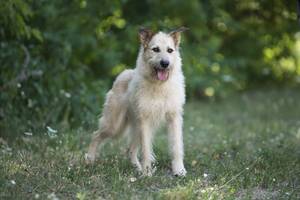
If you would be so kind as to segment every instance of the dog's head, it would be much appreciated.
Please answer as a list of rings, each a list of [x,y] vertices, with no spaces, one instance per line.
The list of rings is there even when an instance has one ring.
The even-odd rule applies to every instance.
[[[181,67],[176,65],[180,60],[179,50],[180,38],[180,33],[188,29],[184,27],[175,30],[169,33],[159,32],[154,34],[151,30],[144,28],[140,28],[139,33],[140,40],[142,47],[142,56],[147,67],[146,71],[150,72],[152,78],[161,81],[165,81],[169,79],[170,74],[174,69],[176,67]]]

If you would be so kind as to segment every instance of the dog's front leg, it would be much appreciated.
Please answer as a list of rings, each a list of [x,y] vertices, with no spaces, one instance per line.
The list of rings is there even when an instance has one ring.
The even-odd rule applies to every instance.
[[[172,170],[174,175],[177,176],[185,176],[186,172],[183,162],[184,152],[183,146],[182,125],[183,122],[181,114],[177,113],[176,114],[170,115],[168,118],[168,134],[169,146],[172,156]]]
[[[139,172],[143,171],[142,170],[142,167],[139,161],[138,156],[138,152],[140,144],[140,133],[137,129],[136,126],[132,126],[131,131],[132,132],[130,145],[129,150],[129,156],[130,160],[134,167],[136,167]]]
[[[142,157],[142,172],[144,176],[152,176],[153,169],[152,168],[151,164],[154,159],[152,147],[152,137],[153,137],[151,129],[149,124],[145,122],[142,122],[140,125],[140,130],[141,138],[140,136],[141,141]]]

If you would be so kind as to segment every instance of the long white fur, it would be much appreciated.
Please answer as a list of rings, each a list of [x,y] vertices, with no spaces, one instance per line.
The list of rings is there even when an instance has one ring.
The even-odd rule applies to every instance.
[[[179,51],[179,45],[171,34],[160,32],[151,37],[145,46],[141,45],[136,64],[136,68],[132,70],[125,70],[119,75],[107,95],[99,125],[99,129],[95,134],[88,151],[86,158],[89,163],[94,162],[96,155],[97,147],[105,138],[120,135],[127,127],[131,136],[129,151],[129,156],[133,165],[146,176],[151,176],[153,172],[151,164],[154,160],[154,156],[152,148],[152,141],[154,133],[159,125],[164,122],[167,123],[169,147],[172,158],[172,169],[174,175],[184,176],[186,172],[183,162],[184,153],[182,129],[183,121],[183,106],[185,102],[185,89],[184,78],[181,67],[181,59]],[[161,59],[166,59],[170,61],[169,78],[165,81],[156,80],[153,68]],[[161,49],[161,53],[154,53],[151,49],[157,46]],[[142,162],[139,161],[138,154],[140,146],[142,154]],[[168,47],[175,50],[171,53],[167,52]]]

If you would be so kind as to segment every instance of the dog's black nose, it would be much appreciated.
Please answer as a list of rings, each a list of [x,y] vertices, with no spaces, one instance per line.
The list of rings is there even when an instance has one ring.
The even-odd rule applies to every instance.
[[[169,66],[169,61],[167,60],[161,60],[160,63],[161,67],[166,68]]]

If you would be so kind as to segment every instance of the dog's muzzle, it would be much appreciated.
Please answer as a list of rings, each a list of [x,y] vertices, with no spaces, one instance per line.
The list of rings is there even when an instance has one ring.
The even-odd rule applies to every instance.
[[[163,60],[159,60],[161,61],[155,65],[154,66],[155,78],[160,81],[166,81],[169,77],[170,66],[170,62],[168,60],[162,59]]]
[[[169,65],[169,61],[167,60],[161,60],[160,62],[160,66],[164,69],[166,69]]]

